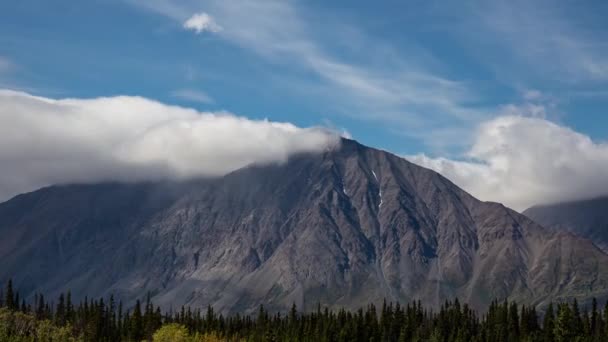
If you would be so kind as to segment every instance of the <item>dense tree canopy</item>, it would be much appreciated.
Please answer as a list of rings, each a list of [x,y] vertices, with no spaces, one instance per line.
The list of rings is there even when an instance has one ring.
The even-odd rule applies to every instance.
[[[422,341],[445,342],[483,341],[500,342],[537,341],[584,341],[593,342],[608,341],[608,302],[602,310],[594,299],[590,311],[580,309],[577,302],[549,304],[541,320],[535,308],[506,301],[492,303],[485,314],[480,315],[457,300],[447,302],[435,311],[424,308],[419,301],[405,305],[384,302],[380,308],[370,304],[354,312],[344,310],[332,311],[319,305],[314,312],[299,313],[295,305],[285,314],[267,312],[262,305],[256,315],[237,315],[226,317],[217,313],[210,307],[203,311],[185,307],[176,312],[163,313],[160,308],[153,305],[148,294],[143,302],[137,301],[134,306],[127,309],[113,298],[85,299],[77,304],[72,303],[70,292],[61,295],[51,304],[42,295],[36,295],[31,304],[21,299],[9,280],[0,299],[0,341],[250,341],[372,341],[385,342]]]

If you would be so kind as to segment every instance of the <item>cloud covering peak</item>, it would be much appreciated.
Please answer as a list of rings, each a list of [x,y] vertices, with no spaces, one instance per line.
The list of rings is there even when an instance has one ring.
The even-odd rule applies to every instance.
[[[595,142],[590,137],[542,118],[517,115],[507,115],[495,118],[480,125],[477,131],[474,143],[467,155],[467,160],[461,161],[442,158],[429,158],[426,154],[406,157],[411,161],[439,172],[475,196],[483,200],[497,201],[521,211],[536,204],[551,203],[589,198],[608,194],[608,144]]]
[[[0,90],[0,200],[5,200],[14,195],[56,183],[151,180],[168,178],[177,179],[204,176],[218,176],[253,163],[285,162],[293,153],[321,151],[338,143],[338,135],[321,128],[300,128],[288,123],[273,122],[266,120],[252,120],[225,112],[219,113],[199,112],[192,109],[168,105],[147,98],[128,96],[103,97],[91,99],[53,99],[7,90]]]

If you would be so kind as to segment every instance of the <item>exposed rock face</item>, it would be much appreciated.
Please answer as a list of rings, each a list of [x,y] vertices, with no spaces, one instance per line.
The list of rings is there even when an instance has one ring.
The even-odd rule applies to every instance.
[[[128,301],[151,291],[157,303],[175,307],[182,304],[211,305],[224,312],[252,310],[262,303],[272,309],[287,309],[294,301],[300,308],[311,309],[318,303],[355,309],[371,301],[421,299],[426,305],[437,305],[454,296],[481,309],[494,298],[510,298],[540,305],[550,299],[577,297],[581,302],[592,297],[608,297],[608,257],[590,242],[570,234],[550,231],[500,204],[480,202],[438,174],[383,151],[368,148],[350,140],[343,140],[340,147],[320,154],[298,155],[283,165],[250,166],[217,179],[179,183],[75,185],[51,187],[17,197],[0,205],[0,279],[11,277],[30,295],[37,291],[51,294],[70,288],[75,296],[116,294]]]
[[[551,205],[535,206],[526,210],[524,214],[544,226],[557,231],[568,231],[580,236],[591,240],[600,248],[608,253],[608,197],[602,197],[593,199],[569,202]]]

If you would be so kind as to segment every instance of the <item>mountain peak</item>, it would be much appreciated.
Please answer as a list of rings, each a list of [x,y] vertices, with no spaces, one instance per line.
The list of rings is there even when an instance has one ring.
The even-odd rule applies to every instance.
[[[53,294],[69,288],[77,294],[103,295],[113,293],[127,301],[149,290],[157,303],[211,305],[224,312],[253,310],[262,303],[271,310],[286,309],[293,303],[308,310],[316,303],[353,308],[370,301],[379,303],[384,298],[402,302],[419,299],[435,307],[454,296],[480,309],[493,300],[507,298],[538,304],[557,298],[575,297],[581,300],[595,296],[601,298],[608,294],[608,257],[585,240],[552,233],[502,205],[478,201],[440,175],[387,152],[366,147],[353,140],[341,139],[340,147],[323,153],[294,155],[284,164],[254,165],[219,178],[185,183],[92,185],[55,188],[28,194],[27,201],[15,199],[0,205],[0,232],[5,238],[0,250],[0,278],[13,277],[29,295],[38,292]],[[566,260],[585,260],[573,265]]]

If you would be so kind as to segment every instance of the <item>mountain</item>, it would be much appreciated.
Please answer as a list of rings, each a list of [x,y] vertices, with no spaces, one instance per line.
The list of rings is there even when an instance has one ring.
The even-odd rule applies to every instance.
[[[53,295],[70,288],[74,297],[114,294],[130,303],[150,290],[155,302],[173,308],[183,304],[210,305],[223,312],[250,312],[262,303],[271,310],[287,309],[292,303],[309,310],[319,303],[333,307],[357,308],[369,302],[419,300],[434,307],[454,297],[482,309],[494,298],[506,298],[541,305],[553,300],[577,297],[581,302],[593,297],[608,298],[608,257],[587,240],[569,233],[547,230],[525,216],[496,203],[480,202],[437,173],[390,154],[343,138],[341,144],[322,153],[293,155],[285,164],[253,165],[219,178],[188,181],[132,184],[100,184],[53,186],[16,197],[0,206],[0,282],[11,277],[26,297],[38,292]]]
[[[608,253],[608,196],[599,198],[577,201],[549,205],[535,206],[526,210],[523,214],[529,217],[544,226],[555,230],[568,231],[589,239],[606,252]]]

